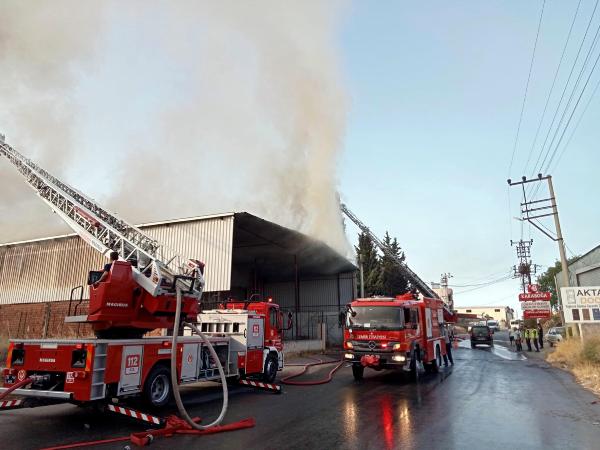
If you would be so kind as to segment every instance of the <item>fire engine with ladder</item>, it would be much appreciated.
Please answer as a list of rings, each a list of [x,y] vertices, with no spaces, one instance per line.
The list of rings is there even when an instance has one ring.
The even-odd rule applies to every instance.
[[[362,380],[365,366],[376,370],[393,369],[408,373],[412,379],[417,379],[422,371],[437,372],[442,363],[442,359],[446,354],[446,349],[443,328],[445,323],[456,322],[456,315],[423,280],[381,242],[376,235],[349,210],[346,205],[341,204],[341,210],[387,256],[394,260],[402,273],[414,287],[413,291],[394,297],[381,297],[359,298],[348,304],[342,318],[344,327],[344,360],[352,364],[353,375],[356,380]]]
[[[140,396],[151,406],[157,408],[166,405],[173,396],[180,407],[178,385],[203,381],[221,381],[224,392],[224,405],[221,416],[213,424],[218,424],[223,418],[227,402],[227,381],[235,380],[248,385],[279,390],[273,383],[279,370],[284,367],[282,332],[291,327],[291,315],[285,329],[283,315],[277,304],[270,301],[229,301],[216,310],[198,311],[204,287],[204,266],[199,260],[183,258],[159,243],[134,226],[104,209],[93,200],[55,177],[8,145],[0,134],[0,153],[22,174],[29,185],[83,240],[105,256],[116,250],[120,258],[113,262],[108,277],[99,283],[102,272],[89,272],[89,309],[87,314],[77,314],[84,295],[82,286],[72,289],[68,315],[64,322],[90,324],[97,337],[86,339],[11,339],[6,364],[2,370],[3,386],[0,390],[0,409],[68,402],[79,405],[113,403],[127,397]],[[172,336],[142,337],[146,332],[160,328],[172,330]],[[19,399],[3,400],[8,394],[16,395]],[[108,404],[115,413],[125,409]],[[184,322],[194,333],[182,331]]]

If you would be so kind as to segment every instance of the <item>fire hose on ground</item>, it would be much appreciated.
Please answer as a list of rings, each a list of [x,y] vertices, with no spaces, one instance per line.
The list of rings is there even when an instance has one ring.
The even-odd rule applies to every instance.
[[[177,372],[177,344],[180,325],[180,321],[182,298],[181,288],[177,287],[176,292],[176,299],[177,297],[175,320],[172,339],[171,366],[171,383],[178,410],[184,420],[195,430],[201,431],[220,424],[224,418],[228,407],[228,393],[227,382],[222,365],[211,343],[206,337],[195,325],[185,322],[182,324],[186,326],[190,328],[199,335],[206,346],[208,347],[210,354],[218,369],[222,386],[223,396],[222,408],[220,414],[214,421],[207,425],[201,425],[195,422],[184,407],[180,394]]]
[[[1,400],[7,396],[12,392],[21,387],[25,386],[35,380],[32,379],[34,378],[28,377],[30,378],[25,378],[24,380],[20,381],[7,389],[7,390],[0,394],[0,400]]]
[[[301,371],[295,374],[290,375],[282,379],[280,383],[288,385],[304,386],[319,385],[328,383],[332,381],[333,376],[337,370],[341,368],[344,362],[343,360],[324,361],[321,359],[316,359],[316,362],[312,363],[302,364],[292,364],[288,366],[293,366],[304,367]],[[319,380],[307,381],[290,381],[306,373],[310,367],[322,365],[333,364],[335,363],[339,363],[328,373],[327,377]]]

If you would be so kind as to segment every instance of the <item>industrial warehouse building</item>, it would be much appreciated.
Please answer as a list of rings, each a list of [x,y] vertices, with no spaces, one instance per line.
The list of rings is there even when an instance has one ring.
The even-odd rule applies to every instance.
[[[341,336],[337,317],[341,308],[355,297],[356,288],[355,275],[356,267],[347,259],[322,242],[248,213],[242,212],[173,220],[141,225],[143,231],[161,243],[185,257],[199,259],[205,262],[206,287],[203,301],[205,309],[231,298],[242,299],[271,297],[285,312],[292,311],[295,324],[286,334],[287,339],[319,339],[325,329],[329,343],[339,343]],[[63,337],[90,333],[84,328],[64,324],[64,316],[67,312],[72,289],[85,284],[89,270],[99,270],[105,262],[102,256],[74,234],[0,245],[0,334],[16,337]],[[85,309],[88,292],[85,286],[82,305]],[[79,301],[79,290],[74,294]]]
[[[571,261],[568,266],[569,284],[570,287],[595,287],[600,286],[600,246],[597,246],[584,254]],[[577,327],[570,323],[567,316],[567,326],[570,334],[574,334],[581,333],[585,336],[592,334],[600,334],[600,319],[598,314],[592,314],[587,318],[584,316]],[[561,290],[563,283],[562,270],[555,275],[555,282],[559,296],[561,296]],[[562,299],[564,305],[567,301],[566,299]]]

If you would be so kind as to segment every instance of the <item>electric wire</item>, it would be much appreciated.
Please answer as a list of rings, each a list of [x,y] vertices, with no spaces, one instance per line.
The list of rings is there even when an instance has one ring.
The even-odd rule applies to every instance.
[[[595,49],[598,42],[598,38],[600,35],[600,25],[599,25],[587,55],[575,84],[569,98],[558,125],[540,168],[542,168],[548,157],[553,146],[554,142],[569,108],[586,68],[589,58]],[[563,130],[557,146],[560,145],[560,141],[563,137],[567,129],[585,91],[597,65],[600,54],[599,53],[589,73],[585,83],[566,123],[563,128]],[[556,153],[556,147],[555,149],[552,154]]]
[[[517,147],[525,108],[531,76],[534,63],[537,46],[544,12],[546,0],[543,0],[542,7],[539,19],[530,65],[521,109],[512,153],[508,171],[508,175],[510,178],[510,172],[511,172]]]
[[[570,135],[566,143],[563,147],[559,155],[554,164],[550,169],[549,169],[551,173],[558,165],[570,144],[572,139],[576,132],[592,101],[600,86],[600,77],[591,95],[588,100],[586,105]]]
[[[540,119],[532,145],[524,168],[523,173],[527,173],[527,169],[529,165],[532,156],[534,152],[535,145],[537,141],[546,113],[549,104],[558,76],[559,72],[563,62],[564,58],[570,39],[578,14],[581,4],[582,0],[579,0],[577,7],[570,26],[569,30],[556,71],[555,72],[552,84],[547,96],[544,108]]]
[[[539,165],[541,159],[552,130],[568,88],[572,76],[584,46],[590,28],[592,24],[600,0],[596,0],[592,13],[589,20],[578,50],[565,84],[560,98],[552,119],[545,138],[533,168],[532,175],[533,177],[538,170],[538,164],[540,169],[543,167],[543,162]],[[528,189],[527,195],[531,197],[534,187]],[[539,186],[537,186],[535,191],[539,190]]]
[[[454,293],[456,295],[471,292],[473,291],[482,289],[496,284],[504,282],[513,278],[510,274],[498,279],[485,284],[480,286],[470,288],[462,291],[458,291]]]

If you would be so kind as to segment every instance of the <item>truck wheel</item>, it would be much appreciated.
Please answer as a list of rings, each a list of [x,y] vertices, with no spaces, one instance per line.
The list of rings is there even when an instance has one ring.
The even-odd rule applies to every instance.
[[[365,367],[360,364],[353,364],[352,366],[352,370],[353,376],[356,381],[359,381],[363,379],[364,373],[364,368]]]
[[[172,391],[170,370],[166,367],[161,365],[156,365],[151,371],[148,376],[144,385],[143,396],[147,404],[156,408],[161,408],[168,404],[172,396]]]
[[[262,380],[267,383],[273,383],[276,377],[278,369],[278,359],[276,355],[271,352],[267,357],[265,361],[264,372],[263,370]]]

